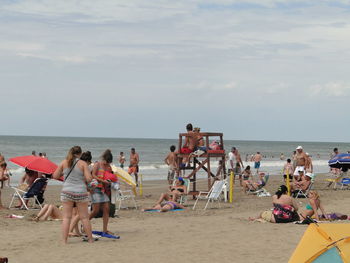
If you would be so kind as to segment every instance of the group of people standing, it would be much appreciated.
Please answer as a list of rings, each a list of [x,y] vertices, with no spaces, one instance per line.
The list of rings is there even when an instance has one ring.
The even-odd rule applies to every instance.
[[[61,199],[63,206],[63,210],[62,217],[63,221],[62,226],[63,242],[67,243],[70,231],[77,222],[81,220],[88,242],[93,242],[90,220],[93,218],[102,210],[103,225],[103,233],[112,234],[108,229],[108,224],[110,213],[111,181],[105,175],[113,173],[112,168],[113,156],[110,149],[105,150],[100,157],[99,161],[92,164],[92,156],[90,151],[82,152],[81,146],[74,146],[69,151],[64,161],[62,161],[53,175],[53,179],[60,179],[63,175],[64,181],[61,193]],[[134,148],[131,149],[129,173],[134,174],[137,180],[139,157]],[[120,166],[124,168],[125,158],[121,152],[119,159]],[[73,210],[76,206],[78,216],[73,217]],[[88,205],[91,199],[92,211],[88,212]]]

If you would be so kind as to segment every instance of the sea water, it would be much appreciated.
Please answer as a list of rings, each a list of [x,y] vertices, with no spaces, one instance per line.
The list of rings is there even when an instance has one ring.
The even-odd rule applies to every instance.
[[[169,151],[169,146],[174,145],[178,148],[178,139],[172,139],[110,138],[96,138],[62,137],[18,136],[0,136],[0,151],[5,157],[9,167],[13,175],[11,179],[13,183],[18,182],[21,175],[23,175],[24,169],[8,161],[10,157],[25,155],[30,155],[33,150],[38,154],[44,151],[50,160],[58,164],[64,159],[69,149],[73,146],[78,145],[82,147],[83,151],[88,150],[92,152],[93,160],[98,160],[103,151],[107,149],[111,149],[114,157],[114,163],[118,166],[119,153],[124,151],[127,161],[127,168],[131,147],[135,148],[140,157],[140,172],[143,176],[143,180],[166,179],[167,175],[167,165],[165,165],[164,160]],[[262,161],[260,170],[275,175],[280,175],[283,167],[286,161],[280,159],[282,152],[285,158],[290,158],[293,152],[298,145],[302,145],[305,152],[307,152],[312,156],[315,173],[324,173],[329,171],[327,164],[333,148],[338,147],[341,153],[350,150],[350,143],[312,142],[247,141],[229,140],[224,140],[224,146],[227,153],[233,146],[238,149],[241,155],[245,166],[254,164],[250,160],[251,156],[259,150],[264,157]],[[213,171],[218,167],[218,160],[213,159],[211,165]],[[199,176],[206,176],[202,171]]]

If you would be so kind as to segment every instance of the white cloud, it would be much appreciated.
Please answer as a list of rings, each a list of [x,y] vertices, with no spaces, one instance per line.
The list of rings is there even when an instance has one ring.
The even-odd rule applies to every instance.
[[[341,82],[331,82],[329,83],[323,84],[319,84],[312,86],[309,88],[309,92],[311,96],[317,96],[336,97],[340,97],[349,96],[350,94],[350,84],[345,83]]]
[[[231,91],[239,89],[236,82],[230,82],[226,84],[220,85],[210,83],[207,81],[203,81],[197,84],[189,84],[185,85],[185,88],[188,89],[204,91],[208,92],[225,91]]]

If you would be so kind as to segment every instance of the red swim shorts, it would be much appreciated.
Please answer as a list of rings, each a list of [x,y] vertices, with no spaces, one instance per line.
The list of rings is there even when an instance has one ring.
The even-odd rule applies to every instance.
[[[193,151],[188,148],[188,147],[184,147],[180,149],[180,153],[185,154],[189,154],[193,152]]]
[[[128,172],[130,174],[136,174],[137,172],[137,167],[129,167]]]

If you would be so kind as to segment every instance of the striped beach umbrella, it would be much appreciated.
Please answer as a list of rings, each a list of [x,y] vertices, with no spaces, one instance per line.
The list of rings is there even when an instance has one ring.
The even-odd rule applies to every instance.
[[[344,154],[339,154],[334,157],[330,160],[328,161],[328,165],[333,168],[338,168],[344,170],[346,170],[350,168],[350,154],[346,153],[342,153]]]

